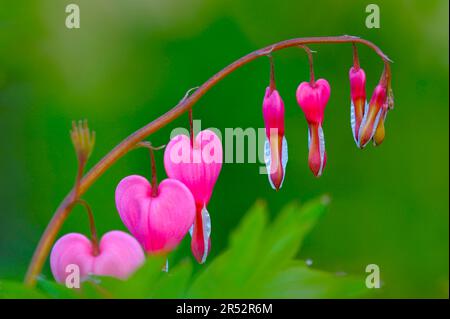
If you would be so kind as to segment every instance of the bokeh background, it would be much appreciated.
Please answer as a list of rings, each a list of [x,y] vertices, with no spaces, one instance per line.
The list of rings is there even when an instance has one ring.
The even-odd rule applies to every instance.
[[[87,119],[97,134],[97,143],[90,164],[95,163],[124,137],[166,111],[180,100],[187,90],[202,83],[219,70],[244,54],[277,41],[295,37],[351,34],[363,37],[379,45],[393,60],[393,84],[396,106],[387,116],[385,143],[378,148],[356,149],[350,129],[348,69],[352,58],[350,45],[314,45],[316,75],[328,79],[333,89],[327,109],[324,127],[327,145],[328,161],[324,176],[319,179],[313,177],[307,166],[307,125],[295,99],[296,86],[308,77],[307,56],[296,48],[275,53],[277,85],[286,105],[286,128],[290,151],[285,184],[279,193],[272,191],[265,175],[259,175],[259,164],[225,164],[209,207],[213,225],[213,258],[227,245],[228,235],[249,207],[259,198],[266,199],[274,216],[284,204],[293,200],[305,201],[324,193],[330,194],[332,201],[329,211],[308,239],[300,257],[312,259],[314,268],[363,275],[368,263],[379,264],[384,285],[377,297],[448,297],[449,225],[449,144],[448,1],[337,1],[149,0],[134,1],[104,0],[72,0],[11,1],[1,0],[0,11],[0,278],[21,279],[37,242],[52,214],[73,183],[77,165],[68,132],[73,119]],[[203,127],[262,127],[261,103],[269,77],[269,62],[263,57],[232,74],[200,100],[193,115],[202,120]],[[100,234],[112,229],[125,229],[115,209],[114,190],[120,179],[129,174],[150,175],[150,166],[147,151],[134,151],[123,158],[98,180],[85,196],[93,208]],[[360,59],[368,78],[368,93],[375,86],[382,71],[382,63],[372,51],[361,46]],[[62,233],[74,231],[88,233],[85,213],[77,207],[63,228]],[[68,30],[65,26],[65,6],[70,3],[79,4],[81,11],[81,29]],[[370,3],[379,4],[381,11],[381,29],[367,29],[365,8]],[[185,115],[150,138],[154,144],[165,144],[173,128],[189,124]],[[157,157],[160,178],[164,176],[161,152]],[[181,250],[189,255],[189,243],[185,241]],[[47,264],[43,273],[51,277]]]

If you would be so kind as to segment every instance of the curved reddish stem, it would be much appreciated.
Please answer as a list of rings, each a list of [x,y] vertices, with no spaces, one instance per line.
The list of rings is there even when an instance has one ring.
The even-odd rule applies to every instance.
[[[126,138],[115,147],[96,164],[81,180],[76,194],[73,190],[68,194],[59,206],[54,214],[42,236],[31,260],[25,279],[25,283],[30,286],[35,285],[37,277],[40,272],[61,226],[69,213],[74,202],[110,167],[130,150],[135,147],[137,143],[168,124],[190,109],[200,98],[214,86],[228,75],[244,65],[260,57],[286,48],[309,44],[334,43],[360,43],[372,49],[387,64],[392,61],[383,53],[381,49],[371,42],[357,37],[345,35],[344,36],[316,37],[298,38],[282,41],[247,54],[229,65],[214,75],[201,86],[191,95],[182,100],[170,110],[155,120],[146,125]]]

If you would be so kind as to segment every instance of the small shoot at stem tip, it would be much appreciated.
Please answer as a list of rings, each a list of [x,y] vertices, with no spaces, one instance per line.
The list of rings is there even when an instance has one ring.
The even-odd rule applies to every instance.
[[[72,129],[70,132],[72,142],[74,146],[78,162],[78,168],[75,183],[74,200],[78,199],[80,184],[81,180],[86,163],[92,153],[95,143],[95,132],[89,129],[87,120],[80,120],[77,122],[72,120]]]
[[[89,129],[87,120],[80,120],[77,122],[72,120],[72,129],[70,132],[71,137],[76,153],[79,163],[84,166],[88,159],[92,153],[95,143],[95,131],[92,131]]]

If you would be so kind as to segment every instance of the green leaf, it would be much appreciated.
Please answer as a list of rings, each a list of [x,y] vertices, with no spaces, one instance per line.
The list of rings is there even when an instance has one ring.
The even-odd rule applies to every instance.
[[[312,269],[303,262],[295,259],[305,238],[323,215],[329,201],[328,197],[322,197],[300,206],[295,203],[286,206],[272,223],[268,224],[268,211],[265,203],[259,200],[243,218],[236,230],[231,234],[228,248],[213,260],[208,260],[202,269],[192,278],[193,266],[190,260],[181,261],[167,272],[162,271],[166,261],[164,257],[149,257],[142,267],[137,270],[128,280],[121,280],[109,277],[89,277],[80,290],[71,291],[56,283],[40,279],[39,287],[45,294],[16,283],[0,282],[0,296],[20,297],[47,296],[54,298],[229,298],[342,298],[357,297],[368,293],[364,279],[352,276],[338,276],[334,274]]]
[[[59,283],[52,281],[47,280],[39,276],[37,283],[37,288],[44,293],[50,298],[66,299],[70,299],[79,298],[80,296],[79,292],[75,289],[70,289]]]
[[[266,204],[259,200],[244,217],[238,228],[231,236],[229,249],[217,257],[211,262],[206,264],[204,269],[193,283],[187,295],[191,298],[202,298],[206,297],[211,298],[235,298],[239,295],[245,295],[243,288],[242,282],[251,275],[258,260],[259,246],[267,224],[268,214]]]
[[[326,196],[322,197],[311,201],[301,207],[297,204],[293,203],[286,206],[278,216],[267,232],[264,241],[257,268],[254,270],[253,275],[252,285],[259,283],[262,279],[267,279],[266,276],[272,274],[278,269],[283,267],[293,258],[298,254],[304,239],[316,224],[320,218],[325,212],[330,199]]]
[[[365,284],[365,278],[353,276],[338,276],[334,274],[309,268],[302,263],[298,262],[276,274],[271,281],[265,281],[258,293],[259,297],[270,298],[353,298],[361,296],[369,292]]]
[[[161,275],[166,258],[152,256],[147,258],[146,262],[132,275],[127,280],[123,280],[111,277],[101,276],[90,276],[82,285],[82,294],[83,298],[105,298],[109,299],[118,298],[126,299],[131,298],[140,299],[145,298],[149,298],[153,292],[155,283]]]
[[[155,284],[151,294],[151,298],[183,298],[186,296],[186,292],[190,278],[191,278],[192,270],[193,267],[191,261],[183,261],[175,267],[167,272],[162,272],[162,273],[159,279]]]
[[[0,280],[0,299],[43,299],[47,297],[36,289],[25,286],[22,282],[17,282],[5,280]]]
[[[114,294],[121,298],[149,298],[154,291],[154,284],[162,274],[162,270],[166,262],[166,258],[160,256],[156,257],[152,256],[147,258],[146,262],[123,284],[119,285],[118,289],[114,290]]]

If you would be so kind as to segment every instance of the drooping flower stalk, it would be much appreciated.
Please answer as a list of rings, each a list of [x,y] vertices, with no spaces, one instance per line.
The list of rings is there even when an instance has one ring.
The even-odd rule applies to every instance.
[[[121,142],[106,155],[79,181],[79,185],[74,187],[64,199],[55,212],[51,220],[45,230],[34,253],[25,278],[25,283],[30,286],[34,285],[60,228],[71,210],[75,201],[110,167],[119,159],[136,146],[136,144],[168,124],[190,109],[201,97],[225,77],[244,65],[262,56],[266,56],[268,52],[275,52],[286,48],[309,44],[340,43],[359,43],[371,48],[387,65],[391,60],[375,45],[367,40],[352,36],[334,36],[332,37],[321,37],[297,38],[280,42],[274,44],[248,54],[234,62],[213,76],[201,86],[190,96],[184,99],[168,112],[155,120],[149,123],[126,138]]]

